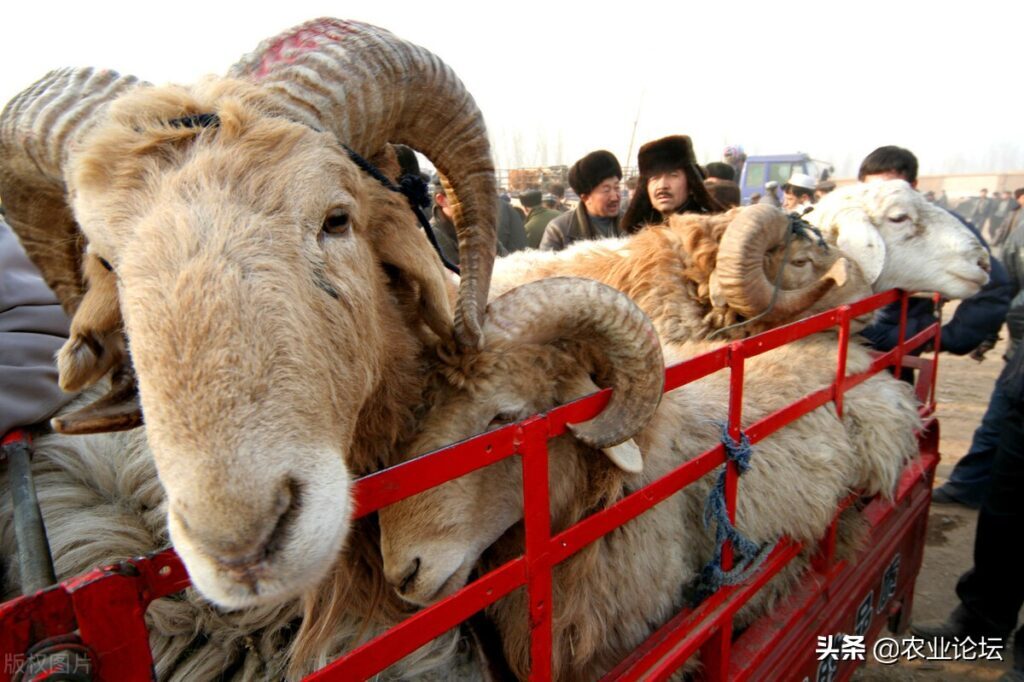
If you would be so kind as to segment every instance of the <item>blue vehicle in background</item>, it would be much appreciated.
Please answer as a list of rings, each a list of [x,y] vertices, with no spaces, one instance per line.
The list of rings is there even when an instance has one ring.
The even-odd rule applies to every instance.
[[[790,154],[758,155],[747,157],[742,169],[739,181],[743,205],[749,205],[751,194],[766,194],[766,185],[770,182],[776,182],[781,200],[781,188],[794,172],[804,173],[813,177],[819,182],[827,180],[834,169],[828,162],[813,159],[805,153],[798,152]]]

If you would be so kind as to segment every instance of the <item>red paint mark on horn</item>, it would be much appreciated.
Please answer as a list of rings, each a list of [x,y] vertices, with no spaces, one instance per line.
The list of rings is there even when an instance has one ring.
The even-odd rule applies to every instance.
[[[360,24],[333,19],[322,19],[304,25],[275,37],[262,55],[260,61],[254,68],[251,75],[257,79],[264,77],[278,65],[293,63],[306,53],[317,49],[330,42],[341,42],[348,36],[357,33],[357,28]]]

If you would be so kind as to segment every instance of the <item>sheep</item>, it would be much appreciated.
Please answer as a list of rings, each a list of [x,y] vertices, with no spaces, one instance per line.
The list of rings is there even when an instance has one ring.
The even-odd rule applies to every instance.
[[[95,432],[137,425],[144,414],[146,452],[167,501],[160,506],[169,534],[151,525],[130,554],[158,549],[170,538],[199,593],[219,608],[265,611],[303,616],[288,656],[298,668],[325,657],[348,627],[369,616],[368,632],[396,619],[402,605],[383,586],[373,520],[361,520],[350,534],[350,479],[386,466],[414,424],[425,381],[421,371],[425,346],[443,341],[467,348],[477,346],[495,248],[494,173],[482,115],[454,73],[434,55],[381,29],[355,22],[319,18],[269,39],[233,67],[228,78],[209,78],[193,86],[152,87],[131,76],[85,68],[54,71],[13,99],[0,115],[0,192],[7,219],[68,313],[87,349],[69,344],[60,356],[63,385],[88,388],[110,361],[108,395],[60,415],[53,424],[66,432]],[[430,156],[451,186],[462,268],[457,293],[404,198],[361,169],[361,154],[387,175],[398,171],[390,143],[406,143]],[[87,553],[71,542],[64,577],[98,562],[125,559],[124,544],[90,546]],[[68,532],[81,534],[90,517],[84,502]],[[443,658],[452,638],[434,647],[427,657]],[[107,442],[109,462],[118,462],[116,439]],[[90,288],[84,291],[80,268],[84,260]],[[250,623],[244,612],[226,619]]]
[[[122,325],[129,353],[109,372],[127,404],[108,397],[100,414],[89,408],[63,415],[57,426],[69,431],[131,426],[144,414],[146,438],[167,496],[170,536],[200,592],[221,607],[238,608],[283,602],[321,585],[340,552],[350,524],[349,479],[384,466],[395,444],[412,425],[420,394],[420,355],[425,343],[452,339],[469,348],[477,344],[494,251],[494,174],[482,115],[454,73],[435,56],[380,29],[355,22],[319,18],[266,41],[231,69],[229,78],[208,78],[193,86],[153,87],[110,71],[67,69],[52,72],[11,101],[0,116],[0,193],[10,224],[80,330],[100,342]],[[452,187],[463,269],[453,313],[451,284],[404,197],[364,172],[342,143],[383,168],[397,168],[389,142],[406,143],[430,156]],[[85,353],[70,346],[61,355],[63,384],[83,387],[95,378],[116,350]],[[87,243],[89,262],[109,266],[84,296],[79,269]]]
[[[965,298],[977,293],[988,281],[990,256],[980,241],[952,214],[933,205],[902,179],[843,186],[824,196],[805,217],[822,232],[829,243],[838,245],[850,258],[856,261],[876,293],[897,287],[909,291],[935,291],[950,299]]]
[[[717,444],[728,409],[727,375],[722,371],[666,394],[660,404],[632,394],[631,373],[608,370],[607,349],[626,346],[580,322],[578,310],[600,310],[599,304],[577,300],[553,284],[558,278],[526,284],[491,301],[482,351],[439,356],[427,414],[406,452],[411,456],[533,414],[595,390],[592,375],[601,378],[640,412],[656,411],[645,426],[617,432],[613,443],[632,433],[625,456],[579,429],[548,442],[552,531],[557,533]],[[713,540],[697,521],[711,482],[705,477],[555,567],[553,577],[553,676],[557,679],[594,679],[608,671],[683,604],[684,588],[713,554]],[[741,478],[736,527],[755,543],[765,544],[785,535],[806,543],[819,539],[831,521],[839,502],[863,482],[876,491],[890,492],[901,467],[916,451],[917,408],[909,388],[889,375],[877,375],[845,394],[846,415],[858,414],[858,429],[848,429],[830,404],[817,409],[757,444],[752,468]],[[458,590],[479,560],[486,571],[522,553],[522,483],[517,462],[507,459],[386,507],[379,512],[384,573],[400,595],[414,604],[429,604]],[[834,378],[835,340],[819,334],[747,361],[743,409],[744,423],[755,421]],[[487,609],[499,629],[508,663],[520,679],[529,674],[529,609],[521,589]],[[736,615],[740,626],[766,611],[808,564],[805,552]],[[705,341],[665,346],[665,361],[671,363],[714,347]],[[850,344],[849,370],[866,370],[871,357],[863,347]],[[851,437],[861,438],[875,455],[871,461],[858,461]],[[846,546],[856,542],[856,524],[844,528]],[[537,331],[538,319],[557,333]],[[567,324],[559,321],[568,311],[577,316]],[[643,372],[661,373],[653,361]]]
[[[377,587],[381,581],[375,527],[356,530],[370,541],[353,542],[352,552],[323,587],[319,599],[345,604],[342,613],[324,613],[299,599],[232,611],[217,608],[192,589],[153,601],[145,615],[156,676],[159,680],[258,679],[298,678],[400,621],[412,610]],[[92,568],[154,552],[168,546],[167,501],[142,429],[121,432],[70,436],[52,433],[35,439],[32,469],[59,580],[75,577]],[[410,678],[441,679],[480,679],[478,655],[458,628],[437,638],[384,672],[382,679]],[[0,475],[0,556],[7,562],[18,550],[14,531],[12,501],[8,477]],[[11,560],[2,572],[6,581],[0,588],[0,601],[20,595],[19,562]],[[72,411],[95,396],[95,388],[70,407]]]
[[[553,276],[573,276],[595,279],[626,293],[651,317],[663,341],[676,342],[704,338],[746,318],[749,322],[730,331],[728,338],[743,337],[835,306],[839,303],[868,295],[870,289],[863,286],[862,278],[849,277],[850,261],[818,241],[810,232],[791,232],[789,219],[780,210],[767,206],[757,206],[716,215],[674,215],[665,225],[648,227],[633,237],[582,241],[560,252],[522,251],[497,260],[492,278],[491,297],[527,282]],[[753,320],[770,306],[778,276],[780,292],[770,311]]]
[[[741,327],[731,328],[738,321],[753,318],[768,309],[776,276],[785,251],[787,221],[780,209],[765,205],[736,209],[721,215],[673,215],[665,225],[649,227],[633,237],[580,242],[561,252],[522,251],[496,261],[491,292],[495,296],[526,282],[557,275],[586,277],[604,282],[630,295],[654,321],[664,341],[679,343],[717,333],[719,338],[739,338],[857,299],[846,285],[850,260],[868,277],[855,279],[864,295],[896,287],[914,291],[937,291],[952,299],[974,295],[988,280],[989,254],[975,237],[951,215],[932,206],[902,180],[851,186],[829,194],[806,217],[830,244],[839,246],[842,254],[832,253],[811,239],[795,239],[780,284],[780,296],[767,314]]]

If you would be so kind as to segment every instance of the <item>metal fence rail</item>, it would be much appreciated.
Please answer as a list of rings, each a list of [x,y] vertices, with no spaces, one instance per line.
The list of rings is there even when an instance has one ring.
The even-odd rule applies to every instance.
[[[605,406],[611,391],[605,391],[360,479],[355,485],[356,519],[405,498],[510,456],[521,457],[524,486],[525,554],[478,579],[455,594],[423,610],[308,677],[310,681],[366,679],[523,585],[528,595],[531,640],[532,680],[545,681],[551,678],[552,624],[552,567],[615,528],[622,525],[726,462],[726,501],[730,519],[735,521],[738,472],[719,444],[643,488],[552,537],[548,507],[548,440],[566,432],[566,425],[594,418]],[[46,590],[0,605],[0,653],[7,663],[0,669],[0,680],[10,679],[28,650],[42,642],[71,634],[92,653],[93,679],[144,679],[152,676],[152,662],[144,620],[145,608],[155,599],[180,591],[189,584],[188,575],[171,549],[99,569]],[[905,339],[907,294],[893,290],[726,346],[666,369],[665,392],[727,368],[730,372],[728,433],[739,440],[745,361],[792,341],[834,327],[839,328],[837,362],[834,382],[742,429],[754,444],[786,425],[831,400],[842,415],[844,393],[876,373],[908,362],[920,368],[919,392],[925,417],[933,413],[937,361],[907,358],[912,351],[933,340],[937,356],[939,324],[935,324],[913,338]],[[608,675],[620,679],[663,679],[700,650],[706,679],[730,679],[730,657],[733,644],[732,616],[744,602],[801,551],[801,545],[783,539],[748,583],[721,589],[693,610],[682,611]],[[903,301],[899,347],[876,357],[868,371],[847,376],[846,361],[851,319],[896,301]],[[834,568],[835,521],[818,548],[813,570],[826,574]],[[731,549],[725,548],[723,568],[731,567]]]

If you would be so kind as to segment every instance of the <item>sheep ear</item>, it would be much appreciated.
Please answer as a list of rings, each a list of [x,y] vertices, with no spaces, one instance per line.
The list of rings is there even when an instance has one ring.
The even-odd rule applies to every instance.
[[[374,250],[381,262],[395,270],[391,280],[402,290],[402,298],[409,297],[416,309],[416,315],[443,341],[451,339],[453,330],[453,316],[450,295],[455,296],[451,281],[422,230],[387,229],[371,233]]]
[[[728,302],[723,293],[720,282],[719,282],[717,270],[716,270],[711,273],[709,280],[709,295],[712,306],[716,308],[726,307]]]
[[[858,264],[868,281],[873,284],[878,280],[884,266],[886,254],[886,245],[880,233],[867,219],[860,221],[844,223],[838,229],[836,244],[847,255]]]
[[[603,449],[604,454],[620,469],[628,473],[632,473],[637,474],[643,472],[643,460],[641,452],[633,439],[628,439],[622,443],[609,447]]]

